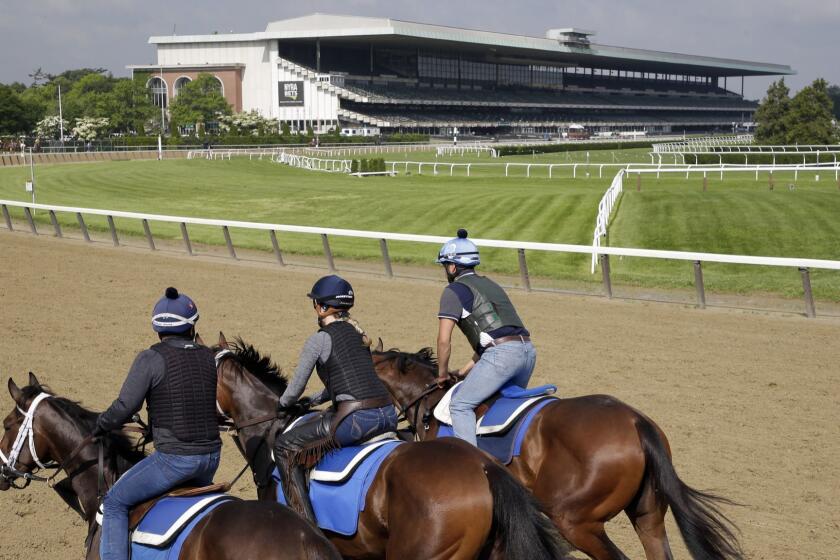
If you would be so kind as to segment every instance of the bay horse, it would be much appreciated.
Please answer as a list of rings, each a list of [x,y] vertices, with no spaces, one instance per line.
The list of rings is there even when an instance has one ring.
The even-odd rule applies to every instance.
[[[376,474],[365,499],[365,508],[359,515],[357,531],[352,537],[326,531],[328,537],[345,558],[377,558],[443,560],[492,559],[523,560],[564,558],[565,549],[551,523],[540,510],[535,500],[505,469],[488,456],[457,439],[436,442],[408,443],[399,446],[386,457]],[[271,360],[240,339],[230,345],[220,332],[217,359],[218,376],[217,397],[219,410],[232,420],[236,429],[237,445],[253,472],[259,499],[276,501],[277,483],[271,475],[274,465],[269,454],[275,435],[306,410],[290,414],[278,413],[279,398],[288,382]]]
[[[99,503],[98,495],[100,485],[98,449],[91,437],[98,415],[65,398],[54,396],[31,372],[28,385],[20,389],[10,377],[7,385],[16,407],[4,418],[4,432],[0,446],[4,458],[0,471],[0,490],[5,491],[15,488],[24,488],[33,480],[49,480],[37,475],[38,467],[55,461],[67,476],[53,487],[60,497],[85,520],[88,526],[87,560],[99,559],[99,526],[95,519]],[[340,560],[340,556],[333,546],[307,522],[291,510],[280,505],[263,502],[235,500],[224,502],[202,518],[186,539],[179,556],[179,560],[236,560],[244,558],[255,558],[273,560]],[[111,485],[120,474],[145,457],[126,436],[111,432],[102,443],[105,447],[103,480]],[[24,436],[17,455],[11,451],[22,428],[32,436]],[[37,398],[36,408],[27,427],[26,415]]]
[[[671,459],[670,447],[663,431],[647,416],[615,398],[607,395],[592,395],[573,398],[557,399],[537,412],[524,438],[521,453],[508,466],[513,474],[543,505],[565,539],[574,547],[597,560],[618,560],[627,558],[606,534],[604,524],[624,510],[643,545],[647,560],[668,560],[673,558],[664,525],[665,511],[670,507],[688,549],[694,559],[741,559],[743,554],[736,535],[737,529],[720,510],[720,504],[733,505],[730,500],[691,488],[678,477]],[[395,350],[383,351],[381,339],[373,354],[376,370],[418,441],[433,440],[440,426],[431,412],[454,382],[441,389],[435,382],[437,363],[430,347],[413,354]],[[487,409],[486,403],[476,411],[479,416]]]

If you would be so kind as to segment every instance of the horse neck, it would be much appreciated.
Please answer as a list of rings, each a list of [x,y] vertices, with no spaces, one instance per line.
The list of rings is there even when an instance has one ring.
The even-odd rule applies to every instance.
[[[407,412],[407,419],[414,429],[418,439],[423,440],[428,436],[437,432],[437,420],[432,416],[429,420],[429,431],[425,428],[423,418],[426,412],[432,410],[440,401],[446,393],[446,388],[438,389],[424,397],[418,402],[418,398],[435,382],[435,374],[424,365],[415,363],[408,366],[402,374],[398,373],[396,378],[402,381],[393,384],[388,388],[396,398],[403,410],[409,406],[413,407]]]
[[[77,497],[84,513],[83,517],[89,519],[93,517],[98,507],[98,478],[96,465],[79,469],[84,465],[97,460],[96,449],[93,443],[89,443],[88,448],[80,452],[70,465],[66,465],[64,475],[70,479],[70,485]],[[50,425],[45,427],[44,435],[47,439],[52,459],[61,464],[81,445],[89,434],[88,430],[71,419],[64,411],[57,407],[49,407],[54,414],[50,414]]]

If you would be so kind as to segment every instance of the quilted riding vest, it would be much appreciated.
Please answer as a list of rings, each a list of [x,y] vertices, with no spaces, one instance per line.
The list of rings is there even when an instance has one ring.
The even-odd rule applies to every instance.
[[[334,404],[338,395],[349,395],[355,400],[363,400],[375,398],[388,398],[389,394],[376,374],[369,349],[364,345],[362,337],[351,324],[344,321],[334,321],[320,330],[329,335],[331,340],[331,352],[326,362],[317,366],[317,372]]]
[[[161,342],[150,347],[164,358],[166,372],[162,382],[152,388],[147,397],[150,423],[154,431],[165,430],[180,442],[191,443],[219,441],[219,432],[216,407],[217,372],[213,352],[204,346],[195,346],[180,348]]]
[[[453,280],[468,287],[473,294],[473,303],[472,312],[459,320],[457,324],[468,340],[473,349],[480,353],[482,348],[481,339],[481,333],[489,333],[503,327],[514,327],[525,328],[523,323],[506,293],[500,286],[488,278],[474,274],[465,274]]]

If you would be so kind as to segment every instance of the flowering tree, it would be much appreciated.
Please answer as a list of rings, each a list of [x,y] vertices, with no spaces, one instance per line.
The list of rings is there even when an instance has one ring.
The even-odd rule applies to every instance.
[[[87,141],[95,140],[107,132],[110,125],[109,119],[102,117],[81,117],[76,120],[76,125],[72,132],[72,136],[80,140]]]
[[[231,115],[223,115],[219,117],[219,126],[222,132],[231,132],[235,134],[259,136],[276,135],[279,130],[279,121],[275,119],[263,117],[258,111],[254,110],[247,112],[238,113]]]
[[[58,115],[52,115],[44,118],[36,124],[35,133],[37,137],[47,139],[47,138],[54,139],[58,138],[61,128],[60,121],[65,131],[69,129],[69,123],[65,120],[60,120]]]

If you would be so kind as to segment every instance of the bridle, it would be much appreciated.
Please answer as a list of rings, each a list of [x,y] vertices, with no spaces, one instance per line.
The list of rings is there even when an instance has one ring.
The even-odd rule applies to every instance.
[[[15,407],[24,417],[8,456],[0,450],[0,459],[2,463],[0,467],[0,478],[7,481],[13,487],[17,489],[24,489],[33,481],[46,482],[51,479],[35,475],[39,470],[59,467],[55,461],[41,462],[37,454],[34,437],[34,418],[38,405],[52,395],[42,392],[33,399],[28,410],[24,411],[19,406]],[[21,451],[27,442],[30,454],[35,464],[29,471],[22,471],[17,468]],[[18,478],[25,481],[23,485],[19,486],[14,483]],[[20,465],[25,469],[28,465]]]

